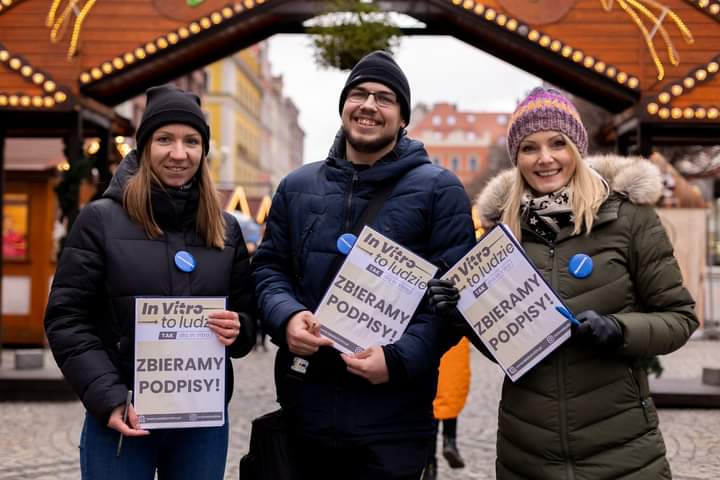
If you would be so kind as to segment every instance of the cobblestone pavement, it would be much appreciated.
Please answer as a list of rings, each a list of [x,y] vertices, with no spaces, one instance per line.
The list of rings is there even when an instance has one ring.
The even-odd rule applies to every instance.
[[[78,446],[83,408],[78,402],[0,402],[0,480],[74,480],[79,478]],[[498,368],[474,352],[472,360],[473,380],[468,402],[458,422],[458,445],[468,465],[463,469],[451,471],[440,457],[439,478],[446,480],[475,480],[494,479],[494,453],[496,426],[496,413],[501,375]],[[720,474],[720,410],[666,410],[660,410],[661,424],[675,480],[718,480]],[[257,351],[247,358],[236,362],[236,380],[234,397],[230,408],[231,436],[226,479],[238,479],[238,461],[248,447],[250,419],[275,408],[272,381],[273,352]],[[700,377],[702,367],[720,367],[720,343],[699,340],[662,359],[666,378]]]

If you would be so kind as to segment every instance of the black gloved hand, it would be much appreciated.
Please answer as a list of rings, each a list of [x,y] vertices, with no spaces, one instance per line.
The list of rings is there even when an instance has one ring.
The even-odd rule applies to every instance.
[[[497,362],[489,351],[482,342],[480,338],[456,307],[460,297],[459,292],[452,281],[439,279],[431,279],[428,283],[428,289],[427,293],[431,310],[437,315],[448,321],[452,328],[456,329],[460,334],[467,337],[473,345],[489,359],[494,362]]]
[[[446,317],[451,315],[455,315],[457,303],[460,297],[459,292],[452,281],[434,278],[429,280],[427,293],[430,307],[435,314],[439,316]]]
[[[611,350],[616,349],[623,344],[624,336],[622,328],[615,318],[609,315],[602,315],[592,310],[586,310],[576,315],[577,320],[582,324],[574,328],[573,335],[583,342],[607,349]]]

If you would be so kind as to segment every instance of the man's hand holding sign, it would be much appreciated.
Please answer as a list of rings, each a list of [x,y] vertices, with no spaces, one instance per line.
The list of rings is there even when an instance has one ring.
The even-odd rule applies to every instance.
[[[320,346],[332,346],[333,341],[320,335],[320,325],[311,312],[305,310],[297,313],[292,316],[288,322],[286,328],[286,335],[289,350],[296,355],[307,356],[317,352]]]
[[[388,382],[389,374],[382,346],[398,341],[409,323],[426,290],[427,284],[437,270],[432,264],[367,226],[362,231],[313,316],[308,312],[301,312],[293,316],[287,325],[288,343],[293,353],[307,355],[315,352],[320,346],[331,345],[340,351],[349,371],[375,384]],[[313,322],[318,322],[320,335],[315,331]]]
[[[372,346],[352,356],[343,353],[341,356],[347,365],[348,371],[365,379],[374,384],[380,384],[389,381],[389,374],[383,349],[379,346]]]

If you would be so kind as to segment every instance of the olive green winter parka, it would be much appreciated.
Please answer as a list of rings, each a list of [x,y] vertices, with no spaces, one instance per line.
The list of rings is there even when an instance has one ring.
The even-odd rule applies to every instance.
[[[588,309],[614,316],[623,328],[624,344],[618,351],[605,352],[582,345],[572,338],[514,383],[505,378],[499,412],[496,471],[498,480],[658,480],[671,478],[655,407],[649,395],[647,376],[639,364],[642,358],[671,352],[681,347],[698,326],[692,297],[682,284],[682,277],[667,235],[651,205],[657,201],[662,187],[659,171],[647,160],[608,156],[585,159],[608,181],[611,193],[600,209],[590,234],[571,235],[572,226],[562,230],[550,245],[527,228],[522,229],[522,245],[540,272],[575,314]],[[486,224],[497,219],[515,173],[511,169],[492,180],[478,200],[479,211]],[[569,258],[578,253],[589,254],[595,266],[587,279],[575,279],[568,271]]]

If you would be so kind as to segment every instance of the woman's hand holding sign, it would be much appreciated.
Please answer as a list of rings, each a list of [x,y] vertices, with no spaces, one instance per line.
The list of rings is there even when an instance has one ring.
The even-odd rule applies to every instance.
[[[238,336],[240,332],[241,326],[238,314],[235,312],[225,310],[223,311],[214,311],[209,314],[208,328],[214,332],[219,340],[223,345],[228,346],[232,344]]]
[[[141,429],[139,419],[132,404],[127,405],[127,420],[123,422],[123,415],[126,407],[125,404],[121,404],[113,409],[108,419],[107,426],[119,432],[123,435],[128,437],[149,435],[150,431]]]
[[[435,314],[441,316],[447,316],[454,313],[460,297],[458,289],[455,286],[453,281],[435,278],[429,280],[427,293],[430,307]]]

